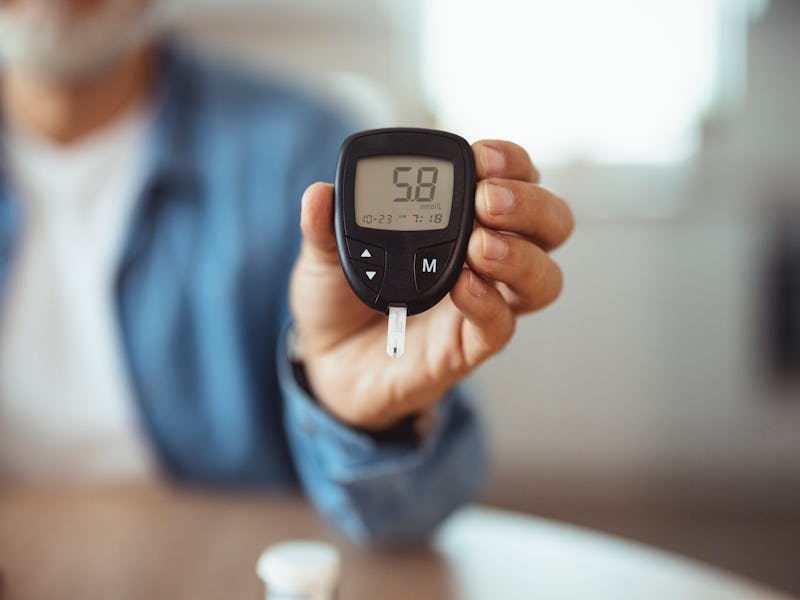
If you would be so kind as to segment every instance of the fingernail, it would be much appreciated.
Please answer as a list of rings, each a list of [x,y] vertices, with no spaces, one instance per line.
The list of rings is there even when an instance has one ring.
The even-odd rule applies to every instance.
[[[483,238],[483,255],[486,260],[500,260],[507,254],[508,248],[507,242],[498,236],[484,231]]]
[[[509,189],[503,186],[494,184],[489,184],[486,197],[488,214],[493,215],[503,215],[509,213],[512,207],[514,200],[513,195]]]
[[[469,275],[469,279],[468,288],[471,294],[476,297],[480,297],[484,296],[487,290],[487,286],[485,282],[479,277],[470,271]]]
[[[501,173],[505,165],[505,159],[503,154],[499,151],[487,146],[482,146],[481,157],[484,169],[487,174],[495,175]]]

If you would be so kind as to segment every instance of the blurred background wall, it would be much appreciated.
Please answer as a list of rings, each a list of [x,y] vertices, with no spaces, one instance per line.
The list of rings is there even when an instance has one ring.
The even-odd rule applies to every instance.
[[[517,2],[330,0],[189,0],[182,28],[192,43],[309,86],[368,127],[400,124],[451,128],[474,140],[479,135],[521,140],[543,168],[544,182],[572,201],[578,219],[575,235],[556,255],[565,272],[566,286],[559,303],[521,322],[513,342],[473,378],[491,441],[494,468],[484,499],[493,504],[575,522],[674,550],[800,593],[800,389],[798,385],[800,324],[800,224],[800,2],[785,0]]]

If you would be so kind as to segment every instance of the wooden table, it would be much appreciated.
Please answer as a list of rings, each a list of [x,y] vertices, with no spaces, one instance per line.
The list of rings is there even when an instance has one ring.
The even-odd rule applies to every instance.
[[[0,572],[2,576],[1,600],[74,599],[263,599],[263,590],[254,572],[254,564],[263,547],[287,539],[310,538],[331,541],[343,551],[342,600],[428,599],[611,598],[734,600],[756,598],[766,600],[789,599],[785,596],[750,582],[663,552],[566,525],[484,508],[467,508],[456,515],[441,530],[430,548],[389,552],[353,546],[323,524],[305,500],[295,496],[240,495],[152,487],[144,488],[121,487],[64,491],[0,490]]]

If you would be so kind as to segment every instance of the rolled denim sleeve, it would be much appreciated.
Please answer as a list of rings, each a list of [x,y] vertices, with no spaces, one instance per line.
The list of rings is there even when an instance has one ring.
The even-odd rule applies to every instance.
[[[285,406],[284,424],[295,464],[307,494],[325,517],[355,540],[375,542],[407,542],[424,538],[455,509],[475,496],[485,473],[485,452],[476,416],[463,392],[458,389],[452,391],[439,402],[433,428],[418,442],[383,442],[347,426],[330,414],[298,384],[291,365],[284,332],[278,348],[278,373]]]

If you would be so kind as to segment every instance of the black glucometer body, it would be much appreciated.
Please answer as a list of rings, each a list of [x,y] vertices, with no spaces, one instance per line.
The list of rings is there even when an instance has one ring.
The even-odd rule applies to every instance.
[[[438,303],[453,287],[463,267],[475,212],[474,200],[476,176],[472,149],[463,138],[443,131],[411,128],[393,128],[364,131],[353,135],[343,142],[338,161],[335,188],[335,228],[339,257],[348,282],[355,293],[365,304],[384,314],[392,307],[403,306],[409,315],[423,312]]]

